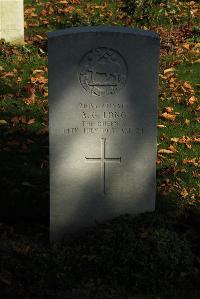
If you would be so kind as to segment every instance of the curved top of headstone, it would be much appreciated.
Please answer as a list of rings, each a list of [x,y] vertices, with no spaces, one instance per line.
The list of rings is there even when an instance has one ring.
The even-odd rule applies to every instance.
[[[63,29],[48,33],[48,37],[50,38],[57,37],[65,35],[83,33],[119,33],[135,35],[136,36],[147,37],[159,40],[159,35],[156,33],[152,31],[148,30],[141,30],[143,29],[125,27],[115,26],[101,25],[99,26],[90,26],[72,27]]]

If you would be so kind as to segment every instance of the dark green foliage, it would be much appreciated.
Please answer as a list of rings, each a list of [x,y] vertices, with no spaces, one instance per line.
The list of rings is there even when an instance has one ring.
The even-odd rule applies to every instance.
[[[190,22],[190,17],[191,19],[189,8],[185,7],[183,12],[181,7],[175,1],[171,0],[123,0],[122,3],[123,3],[122,10],[126,12],[127,14],[131,16],[133,23],[139,26],[143,25],[147,26],[160,25],[164,25],[167,27],[174,25],[178,25],[180,21],[181,16],[182,22],[186,24]]]

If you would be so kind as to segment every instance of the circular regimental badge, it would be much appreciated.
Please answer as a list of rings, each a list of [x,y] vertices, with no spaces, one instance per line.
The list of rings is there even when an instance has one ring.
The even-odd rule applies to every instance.
[[[83,56],[80,62],[78,76],[81,85],[90,95],[99,96],[103,96],[115,94],[121,89],[125,86],[127,77],[127,66],[125,61],[121,55],[116,51],[110,48],[103,47],[99,47],[88,52]]]

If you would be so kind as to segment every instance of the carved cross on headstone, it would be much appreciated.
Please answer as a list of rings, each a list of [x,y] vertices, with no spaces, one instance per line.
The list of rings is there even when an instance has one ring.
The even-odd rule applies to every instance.
[[[105,195],[106,193],[106,176],[105,171],[106,167],[106,163],[121,163],[121,157],[117,158],[106,157],[106,138],[101,138],[101,157],[94,158],[90,158],[86,157],[85,156],[86,162],[93,163],[101,163],[101,177],[102,191]]]

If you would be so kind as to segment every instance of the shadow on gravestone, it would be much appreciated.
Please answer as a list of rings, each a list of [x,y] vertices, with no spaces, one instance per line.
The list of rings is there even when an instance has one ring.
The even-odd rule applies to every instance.
[[[124,213],[138,214],[142,212],[154,210],[155,202],[156,123],[157,117],[157,84],[159,48],[159,42],[156,34],[139,30],[114,27],[100,26],[98,27],[75,28],[58,31],[49,35],[49,70],[50,118],[50,164],[51,184],[51,232],[52,240],[60,239],[66,233],[71,233],[82,229],[97,221],[104,221]],[[99,189],[99,179],[104,184],[103,188]]]

